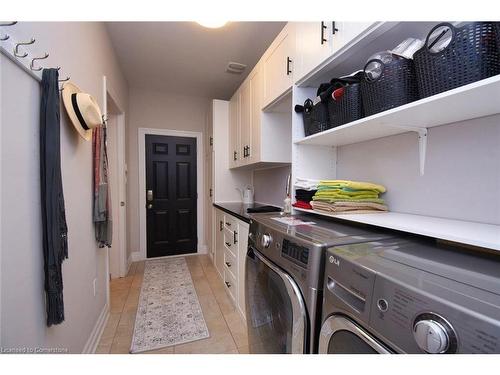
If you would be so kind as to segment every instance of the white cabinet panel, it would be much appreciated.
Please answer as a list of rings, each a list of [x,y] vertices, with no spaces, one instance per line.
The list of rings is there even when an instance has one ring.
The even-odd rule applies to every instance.
[[[301,22],[296,24],[296,51],[295,58],[296,62],[295,66],[294,79],[296,81],[302,78],[333,54],[333,43],[334,35],[332,29],[332,22],[323,21],[321,22]]]
[[[246,318],[245,311],[245,266],[248,241],[249,224],[241,222],[239,226],[239,236],[238,259],[238,289],[237,306],[240,313],[243,318]]]
[[[240,147],[239,151],[241,156],[241,165],[247,164],[249,151],[251,147],[252,136],[251,131],[252,131],[251,124],[251,112],[252,108],[251,95],[251,80],[246,80],[243,84],[240,89],[240,109],[239,113],[240,127],[240,141],[239,143]]]
[[[293,71],[295,43],[292,25],[289,23],[277,37],[265,55],[263,63],[264,65],[264,101],[263,105],[265,106],[274,101],[290,89],[293,83]]]
[[[240,157],[241,157],[240,150],[240,127],[239,123],[240,99],[240,93],[241,92],[237,91],[230,100],[229,105],[229,168],[233,168],[239,165]]]
[[[375,23],[371,22],[336,22],[335,25],[338,30],[335,34],[333,38],[333,53],[334,53],[357,37]]]
[[[215,265],[217,270],[221,276],[223,275],[224,259],[224,213],[218,209],[214,209],[215,211],[215,222],[212,224],[215,225],[214,231],[215,233]]]

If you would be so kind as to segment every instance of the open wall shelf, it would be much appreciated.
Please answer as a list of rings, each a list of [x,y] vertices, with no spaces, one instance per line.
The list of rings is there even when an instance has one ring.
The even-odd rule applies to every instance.
[[[341,146],[414,131],[418,134],[420,162],[420,172],[423,176],[424,171],[427,139],[427,128],[493,115],[500,113],[500,74],[486,79],[463,86],[389,110],[337,127],[297,140],[294,144],[303,145]]]
[[[411,214],[393,212],[366,214],[329,214],[307,209],[293,208],[297,211],[344,220],[377,226],[431,237],[496,250],[500,251],[500,226],[496,225],[427,216]]]

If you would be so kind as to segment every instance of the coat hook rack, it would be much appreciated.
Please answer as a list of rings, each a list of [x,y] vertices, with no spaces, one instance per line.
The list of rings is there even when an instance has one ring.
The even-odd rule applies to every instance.
[[[20,42],[16,43],[14,50],[14,55],[19,58],[24,58],[28,56],[28,53],[25,52],[22,56],[19,52],[19,46],[24,45],[29,45],[34,44],[36,40],[33,38],[31,38],[31,40],[27,42]]]
[[[42,60],[49,57],[49,53],[41,53],[40,51],[36,51],[34,46],[32,51],[28,51],[21,49],[21,46],[31,45],[35,43],[35,38],[32,38],[28,41],[21,41],[24,39],[16,38],[15,28],[13,28],[14,32],[10,32],[8,34],[0,34],[0,53],[9,59],[26,73],[38,82],[42,82],[42,74],[43,66],[37,66],[37,60]],[[9,22],[0,22],[0,27],[8,27],[17,24],[17,21]],[[60,84],[71,79],[68,75],[65,79],[59,79]],[[54,69],[60,71],[62,67],[58,66]]]
[[[63,83],[70,80],[70,77],[68,76],[64,79],[60,79],[58,80],[60,84],[61,82]],[[61,86],[60,91],[63,91],[64,89],[64,87],[62,87]],[[55,68],[58,70],[60,70],[60,67],[57,67],[59,68]]]
[[[30,66],[30,69],[36,71],[40,71],[44,68],[42,67],[35,67],[35,65],[34,65],[36,60],[41,60],[45,59],[49,57],[49,54],[47,53],[45,53],[43,57],[36,57],[32,58]]]

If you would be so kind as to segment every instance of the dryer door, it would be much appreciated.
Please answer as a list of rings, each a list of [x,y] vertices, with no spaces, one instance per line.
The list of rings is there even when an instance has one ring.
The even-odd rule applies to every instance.
[[[249,348],[250,353],[291,353],[295,354],[308,352],[306,345],[307,319],[306,308],[300,291],[294,280],[256,250],[249,246],[247,254],[245,275],[246,301],[246,308]]]
[[[319,354],[388,354],[392,352],[353,321],[345,317],[337,315],[332,315],[323,324],[320,335],[319,350]]]

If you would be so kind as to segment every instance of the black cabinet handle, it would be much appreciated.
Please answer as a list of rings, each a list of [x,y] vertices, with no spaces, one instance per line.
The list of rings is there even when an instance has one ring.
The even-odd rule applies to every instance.
[[[237,231],[233,232],[233,240],[234,244],[237,244],[238,242],[237,237],[238,233],[236,232]]]
[[[233,160],[236,161],[237,159],[237,151],[234,151],[233,154]]]
[[[231,267],[231,263],[229,262],[225,262],[226,265],[229,269]]]
[[[321,36],[320,34],[321,38],[321,42],[322,46],[326,41],[327,43],[327,39],[325,37],[324,32],[327,27],[324,22],[323,20],[321,23]]]
[[[232,287],[231,286],[231,284],[230,283],[226,281],[225,283],[228,288]]]
[[[292,72],[290,67],[290,63],[293,61],[290,59],[291,58],[287,56],[286,72],[287,75],[290,75]]]
[[[334,34],[339,31],[337,27],[336,29],[335,22],[336,21],[332,21],[332,35],[336,35]]]
[[[231,247],[231,243],[229,242],[225,242],[225,243],[227,247]]]
[[[243,148],[243,156],[245,159],[246,155],[246,151],[247,147],[245,145]]]

